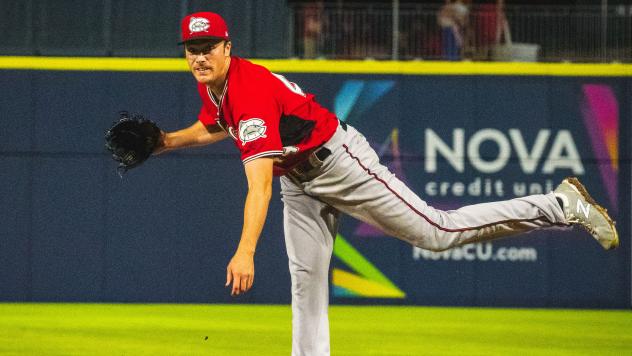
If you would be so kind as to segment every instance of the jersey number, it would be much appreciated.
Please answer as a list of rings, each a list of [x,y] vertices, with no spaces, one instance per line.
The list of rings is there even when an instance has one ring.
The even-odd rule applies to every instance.
[[[302,96],[305,96],[305,94],[299,86],[295,83],[288,80],[283,76],[278,74],[272,73],[275,76],[291,91]]]

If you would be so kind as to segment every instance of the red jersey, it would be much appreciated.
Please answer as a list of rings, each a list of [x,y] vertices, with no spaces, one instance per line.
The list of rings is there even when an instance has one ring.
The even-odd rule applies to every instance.
[[[272,73],[263,66],[256,65],[244,59],[233,56],[230,63],[224,92],[220,98],[215,98],[206,85],[198,83],[198,90],[203,102],[198,119],[207,126],[217,124],[229,134],[240,151],[242,161],[246,163],[257,158],[286,155],[282,163],[275,163],[275,175],[283,175],[286,170],[302,160],[315,148],[320,146],[332,137],[338,125],[337,117],[314,100],[314,95],[304,93],[299,87],[282,76]]]

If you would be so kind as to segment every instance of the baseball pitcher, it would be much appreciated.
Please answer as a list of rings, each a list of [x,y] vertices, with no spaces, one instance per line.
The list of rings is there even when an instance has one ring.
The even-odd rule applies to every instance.
[[[370,224],[395,237],[420,248],[439,251],[470,243],[490,240],[544,228],[581,225],[606,249],[618,247],[618,236],[614,223],[603,208],[596,204],[576,178],[566,178],[553,192],[510,200],[474,205],[451,211],[443,211],[432,208],[385,167],[362,134],[316,102],[313,95],[305,92],[296,84],[244,59],[231,55],[232,44],[226,23],[217,13],[201,12],[186,16],[180,25],[185,58],[195,79],[202,104],[197,121],[188,128],[166,133],[155,128],[149,129],[152,139],[147,140],[142,133],[109,133],[108,146],[124,169],[138,165],[138,157],[147,158],[146,150],[158,154],[166,151],[211,144],[230,137],[241,154],[249,190],[245,199],[243,226],[239,244],[226,270],[226,283],[234,296],[247,292],[254,283],[254,258],[258,240],[264,224],[271,195],[273,176],[280,176],[284,208],[284,231],[292,285],[292,355],[329,355],[328,296],[328,271],[340,214],[345,213]],[[141,143],[125,144],[136,138]]]

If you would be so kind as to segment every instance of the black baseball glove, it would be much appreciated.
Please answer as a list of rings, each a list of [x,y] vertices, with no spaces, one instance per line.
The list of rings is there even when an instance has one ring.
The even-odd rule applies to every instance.
[[[115,161],[119,162],[118,171],[121,176],[128,170],[138,166],[150,157],[152,153],[161,143],[162,130],[152,121],[138,114],[131,116],[125,110],[120,113],[120,120],[113,125],[105,134],[105,147],[112,153],[112,157]]]

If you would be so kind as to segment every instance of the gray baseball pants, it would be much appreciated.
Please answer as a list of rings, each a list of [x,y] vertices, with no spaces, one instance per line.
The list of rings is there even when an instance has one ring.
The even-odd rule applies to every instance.
[[[553,194],[527,196],[510,200],[466,206],[457,210],[443,211],[430,207],[384,166],[380,164],[378,156],[361,134],[348,124],[346,130],[339,126],[335,134],[325,145],[333,153],[325,159],[322,166],[302,181],[286,176],[281,177],[281,191],[284,204],[284,229],[292,286],[292,356],[330,355],[328,309],[329,298],[328,285],[329,268],[340,212],[345,213],[374,226],[388,234],[420,248],[436,251],[446,250],[459,245],[490,240],[545,227],[565,225],[565,217]]]

